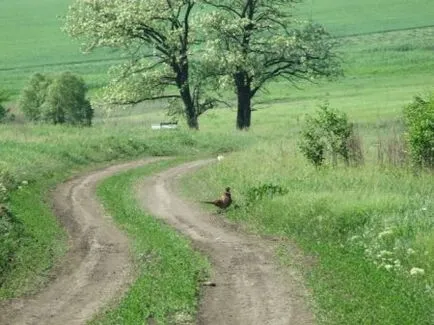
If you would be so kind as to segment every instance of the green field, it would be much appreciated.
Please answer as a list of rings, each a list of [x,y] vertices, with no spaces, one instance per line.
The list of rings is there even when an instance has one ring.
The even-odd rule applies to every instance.
[[[414,174],[412,170],[390,165],[387,160],[387,150],[382,146],[399,138],[403,128],[399,122],[403,108],[416,95],[434,91],[434,34],[432,1],[413,1],[395,0],[354,2],[341,0],[310,1],[304,3],[300,10],[305,16],[324,23],[341,41],[340,53],[346,75],[337,81],[314,84],[301,84],[299,89],[283,83],[275,83],[257,97],[250,132],[235,132],[235,109],[219,109],[209,111],[200,118],[200,132],[191,132],[185,129],[167,132],[150,131],[150,124],[166,119],[158,105],[147,103],[128,110],[116,111],[108,118],[103,110],[98,111],[94,127],[88,129],[22,124],[0,125],[0,169],[6,169],[17,185],[25,181],[30,183],[12,192],[10,206],[25,227],[24,240],[15,242],[15,261],[0,279],[0,300],[37,290],[45,283],[51,267],[64,253],[64,236],[43,200],[47,190],[72,173],[110,161],[130,159],[147,155],[202,156],[224,154],[226,159],[217,167],[205,168],[184,182],[184,192],[202,193],[200,199],[212,197],[230,184],[239,208],[228,211],[227,217],[246,226],[250,231],[287,237],[295,240],[312,262],[307,266],[288,260],[284,245],[279,251],[282,263],[297,267],[305,272],[307,282],[314,295],[319,322],[326,324],[434,324],[434,177],[432,173]],[[17,94],[26,78],[33,72],[70,70],[82,74],[94,89],[104,84],[106,70],[120,55],[102,51],[88,56],[80,55],[77,45],[62,34],[57,16],[65,14],[68,1],[0,1],[0,86]],[[365,162],[361,167],[317,170],[308,165],[297,148],[298,134],[306,113],[313,113],[326,100],[331,107],[345,111],[356,125],[362,140]],[[288,190],[287,194],[249,203],[248,191],[264,184],[276,184]],[[109,207],[122,223],[122,207]],[[424,275],[410,276],[410,270],[414,267],[424,269]],[[118,309],[106,315],[107,322],[126,310]],[[106,183],[104,198],[110,206],[110,183]]]
[[[29,0],[0,1],[0,49],[0,86],[5,88],[16,94],[21,88],[25,80],[34,72],[55,72],[68,70],[84,75],[91,88],[101,87],[106,81],[106,72],[108,67],[121,59],[120,54],[109,50],[83,55],[79,49],[79,43],[71,40],[66,34],[61,31],[62,20],[71,1],[63,0],[46,0],[37,2]],[[406,1],[402,0],[389,0],[380,2],[372,0],[357,3],[341,0],[318,1],[307,0],[299,7],[300,15],[306,19],[313,19],[325,25],[336,36],[358,35],[395,30],[403,30],[429,26],[433,26],[434,7],[429,0]],[[432,53],[432,42],[425,41],[427,55]],[[398,47],[396,53],[386,53],[392,58],[401,52]],[[383,50],[382,40],[374,45],[379,49]],[[412,44],[413,39],[407,41]],[[409,44],[403,44],[405,48]],[[397,36],[392,37],[395,41]]]

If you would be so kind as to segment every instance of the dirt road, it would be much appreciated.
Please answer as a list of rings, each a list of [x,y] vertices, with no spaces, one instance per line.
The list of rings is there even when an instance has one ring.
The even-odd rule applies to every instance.
[[[155,161],[155,158],[113,166],[78,177],[58,186],[53,193],[52,200],[55,212],[70,236],[68,252],[60,266],[55,269],[56,277],[45,290],[33,297],[22,299],[18,299],[4,303],[0,307],[0,324],[23,325],[68,325],[83,324],[93,316],[98,310],[112,299],[122,294],[132,279],[128,240],[124,234],[113,225],[110,218],[106,216],[95,196],[96,183],[100,180],[119,172]]]
[[[306,307],[304,290],[297,277],[289,272],[282,273],[275,262],[274,248],[276,243],[237,231],[236,227],[225,222],[222,217],[203,213],[198,205],[182,200],[175,189],[177,179],[185,173],[191,172],[212,160],[184,164],[146,179],[138,186],[137,195],[144,208],[161,218],[191,238],[197,247],[209,257],[213,267],[212,281],[216,283],[216,287],[204,287],[197,323],[207,325],[254,325],[313,324],[313,317]],[[85,324],[100,308],[125,291],[132,279],[128,240],[112,223],[111,219],[107,217],[95,197],[96,182],[116,173],[148,163],[157,159],[149,159],[109,167],[71,180],[57,187],[53,197],[54,211],[70,235],[70,248],[64,260],[56,270],[56,277],[44,291],[33,297],[11,301],[0,305],[0,324],[23,325],[35,324],[54,325],[66,325]]]
[[[265,325],[314,324],[313,317],[306,306],[305,300],[306,296],[296,272],[282,271],[277,265],[275,258],[275,242],[262,239],[256,236],[244,234],[237,231],[236,227],[224,221],[222,217],[208,214],[201,212],[199,206],[181,199],[176,190],[176,180],[184,174],[202,166],[211,161],[200,161],[185,164],[158,174],[141,184],[138,189],[138,197],[144,208],[173,226],[192,239],[197,247],[209,257],[213,267],[212,281],[217,285],[213,287],[206,287],[204,291],[199,312],[198,324],[209,325]]]

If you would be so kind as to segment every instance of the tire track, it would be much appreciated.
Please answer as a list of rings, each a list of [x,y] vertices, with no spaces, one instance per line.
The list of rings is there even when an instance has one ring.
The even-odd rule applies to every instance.
[[[138,198],[144,208],[154,215],[159,217],[192,239],[196,246],[210,258],[213,267],[212,276],[212,281],[216,283],[216,287],[206,287],[203,293],[197,323],[205,325],[261,325],[314,324],[314,319],[306,304],[306,293],[298,277],[295,272],[283,272],[275,262],[275,254],[276,242],[267,241],[256,236],[241,233],[218,217],[201,212],[199,207],[184,201],[176,194],[176,183],[179,177],[213,161],[205,160],[191,163],[187,163],[160,173],[140,184],[138,188]]]
[[[17,299],[3,303],[0,307],[0,324],[29,325],[37,324],[52,325],[66,324],[72,325],[85,323],[104,306],[116,297],[120,297],[127,288],[132,279],[132,264],[130,259],[128,238],[118,229],[114,225],[110,217],[106,216],[95,195],[96,186],[99,181],[120,172],[159,160],[152,158],[113,166],[78,177],[58,186],[53,193],[52,198],[53,207],[55,214],[67,231],[69,236],[69,249],[60,266],[54,268],[55,279],[40,293],[32,297]]]

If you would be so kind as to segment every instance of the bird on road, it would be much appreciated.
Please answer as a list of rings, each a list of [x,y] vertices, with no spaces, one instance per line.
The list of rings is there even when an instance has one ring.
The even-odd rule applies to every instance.
[[[212,204],[221,209],[225,209],[231,205],[232,201],[232,199],[230,189],[228,186],[225,190],[225,191],[221,197],[220,198],[213,201],[202,201],[202,203],[211,204]]]

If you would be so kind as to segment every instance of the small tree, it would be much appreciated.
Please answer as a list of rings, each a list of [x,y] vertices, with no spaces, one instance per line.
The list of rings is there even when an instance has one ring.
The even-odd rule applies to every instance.
[[[348,119],[345,113],[339,112],[334,110],[330,110],[327,103],[321,106],[315,117],[307,115],[305,125],[301,132],[301,139],[299,146],[302,152],[314,165],[319,166],[323,164],[326,158],[327,151],[331,154],[333,164],[336,165],[339,156],[343,159],[347,166],[352,158],[360,160],[360,153],[352,153],[350,149],[354,148],[358,149],[357,145],[352,147],[351,143],[353,136],[353,124],[348,122]]]
[[[0,123],[2,123],[6,121],[7,117],[9,111],[3,105],[3,103],[10,99],[10,94],[5,91],[0,89]]]
[[[86,98],[86,93],[87,89],[83,79],[69,72],[64,72],[57,76],[53,77],[46,76],[38,73],[32,76],[28,83],[22,91],[20,96],[19,105],[25,116],[32,121],[38,121],[49,122],[55,124],[61,124],[65,123],[73,125],[79,125],[90,126],[93,115],[93,110],[89,102]]]
[[[203,2],[216,9],[204,14],[203,21],[204,30],[208,36],[208,43],[205,48],[208,52],[207,58],[215,62],[214,67],[222,67],[220,74],[231,78],[237,95],[238,109],[236,125],[239,130],[249,128],[251,121],[251,100],[257,93],[271,81],[282,79],[294,83],[304,80],[311,81],[319,77],[330,77],[338,75],[341,71],[334,52],[335,43],[322,26],[311,23],[301,23],[291,15],[297,0],[262,0],[258,1],[246,0],[204,0]]]
[[[434,168],[434,93],[428,99],[424,99],[421,97],[417,96],[412,103],[406,106],[404,110],[404,118],[407,129],[407,133],[406,135],[410,150],[412,159],[416,166],[423,167]]]
[[[19,100],[19,106],[24,115],[28,120],[32,121],[36,121],[43,120],[42,107],[45,101],[47,93],[48,86],[52,83],[52,78],[46,76],[40,73],[35,73],[37,74],[32,75],[27,83],[21,92]]]
[[[60,124],[64,123],[74,125],[90,126],[93,116],[93,110],[89,102],[86,97],[87,88],[83,79],[68,72],[64,72],[55,78],[48,88],[46,98],[43,107],[43,111],[44,119],[50,121],[55,124],[60,123]]]

